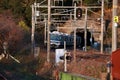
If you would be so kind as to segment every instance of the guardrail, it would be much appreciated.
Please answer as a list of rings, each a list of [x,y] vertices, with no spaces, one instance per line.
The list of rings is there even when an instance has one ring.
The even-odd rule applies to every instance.
[[[60,72],[59,75],[60,80],[101,80],[99,79],[98,79],[86,76],[82,75],[78,74],[80,75],[76,74],[73,74],[69,73]]]

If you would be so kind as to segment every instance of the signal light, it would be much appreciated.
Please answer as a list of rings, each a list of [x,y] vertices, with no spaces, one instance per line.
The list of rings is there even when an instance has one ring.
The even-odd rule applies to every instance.
[[[76,16],[79,20],[82,16],[82,9],[81,8],[77,8],[76,11]]]
[[[59,57],[59,59],[63,60],[67,59],[65,60],[71,61],[72,57],[70,53],[68,52],[67,51],[64,55]]]
[[[72,56],[66,56],[66,60],[71,60],[72,58]],[[64,60],[64,56],[62,56],[58,57],[62,60]]]
[[[58,57],[62,60],[64,60],[64,56],[62,56]]]

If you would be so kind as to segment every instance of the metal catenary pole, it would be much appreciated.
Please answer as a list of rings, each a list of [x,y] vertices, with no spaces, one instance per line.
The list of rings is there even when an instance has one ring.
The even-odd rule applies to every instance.
[[[32,48],[31,49],[31,53],[34,54],[34,43],[35,43],[34,39],[35,27],[35,8],[33,4],[32,7],[32,29],[31,33],[32,31],[31,38]]]
[[[117,48],[117,23],[118,22],[114,21],[114,17],[117,16],[117,12],[118,4],[118,0],[114,0],[113,3],[113,11],[112,16],[113,14],[112,25],[112,51],[115,51]]]
[[[45,46],[47,42],[47,33],[46,35],[47,29],[47,21],[45,17],[44,20],[45,25],[44,34],[44,42]]]
[[[51,21],[51,0],[48,0],[48,22],[47,35],[48,35],[47,42],[47,62],[50,62],[50,33],[49,35],[50,31]]]
[[[84,44],[85,46],[84,45],[85,51],[86,53],[87,49],[87,12],[88,8],[85,8],[85,23],[84,34],[85,34],[84,37],[85,41],[84,39],[85,43]]]
[[[83,3],[83,1],[82,0],[81,1],[81,7]]]
[[[103,37],[104,25],[103,16],[104,18],[104,0],[102,0],[101,11],[101,38],[100,36],[101,42],[101,53],[103,53]]]
[[[74,28],[74,58],[75,63],[76,61],[76,28]],[[76,2],[74,5],[74,27],[76,26]]]

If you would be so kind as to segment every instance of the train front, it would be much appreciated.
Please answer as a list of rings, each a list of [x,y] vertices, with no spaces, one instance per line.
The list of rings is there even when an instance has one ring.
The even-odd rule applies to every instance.
[[[50,47],[53,48],[58,48],[60,45],[61,44],[60,39],[60,33],[56,31],[57,32],[51,32],[50,35]]]

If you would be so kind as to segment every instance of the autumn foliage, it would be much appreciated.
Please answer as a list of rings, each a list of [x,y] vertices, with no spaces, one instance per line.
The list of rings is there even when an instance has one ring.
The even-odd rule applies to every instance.
[[[16,21],[17,21],[17,19],[15,20],[12,15],[12,13],[8,10],[6,11],[1,14],[0,15],[0,53],[4,52],[3,51],[3,43],[6,41],[8,44],[8,49],[11,54],[15,53],[15,52],[20,50],[21,48],[25,44],[24,41],[24,37],[26,32],[20,27]]]

